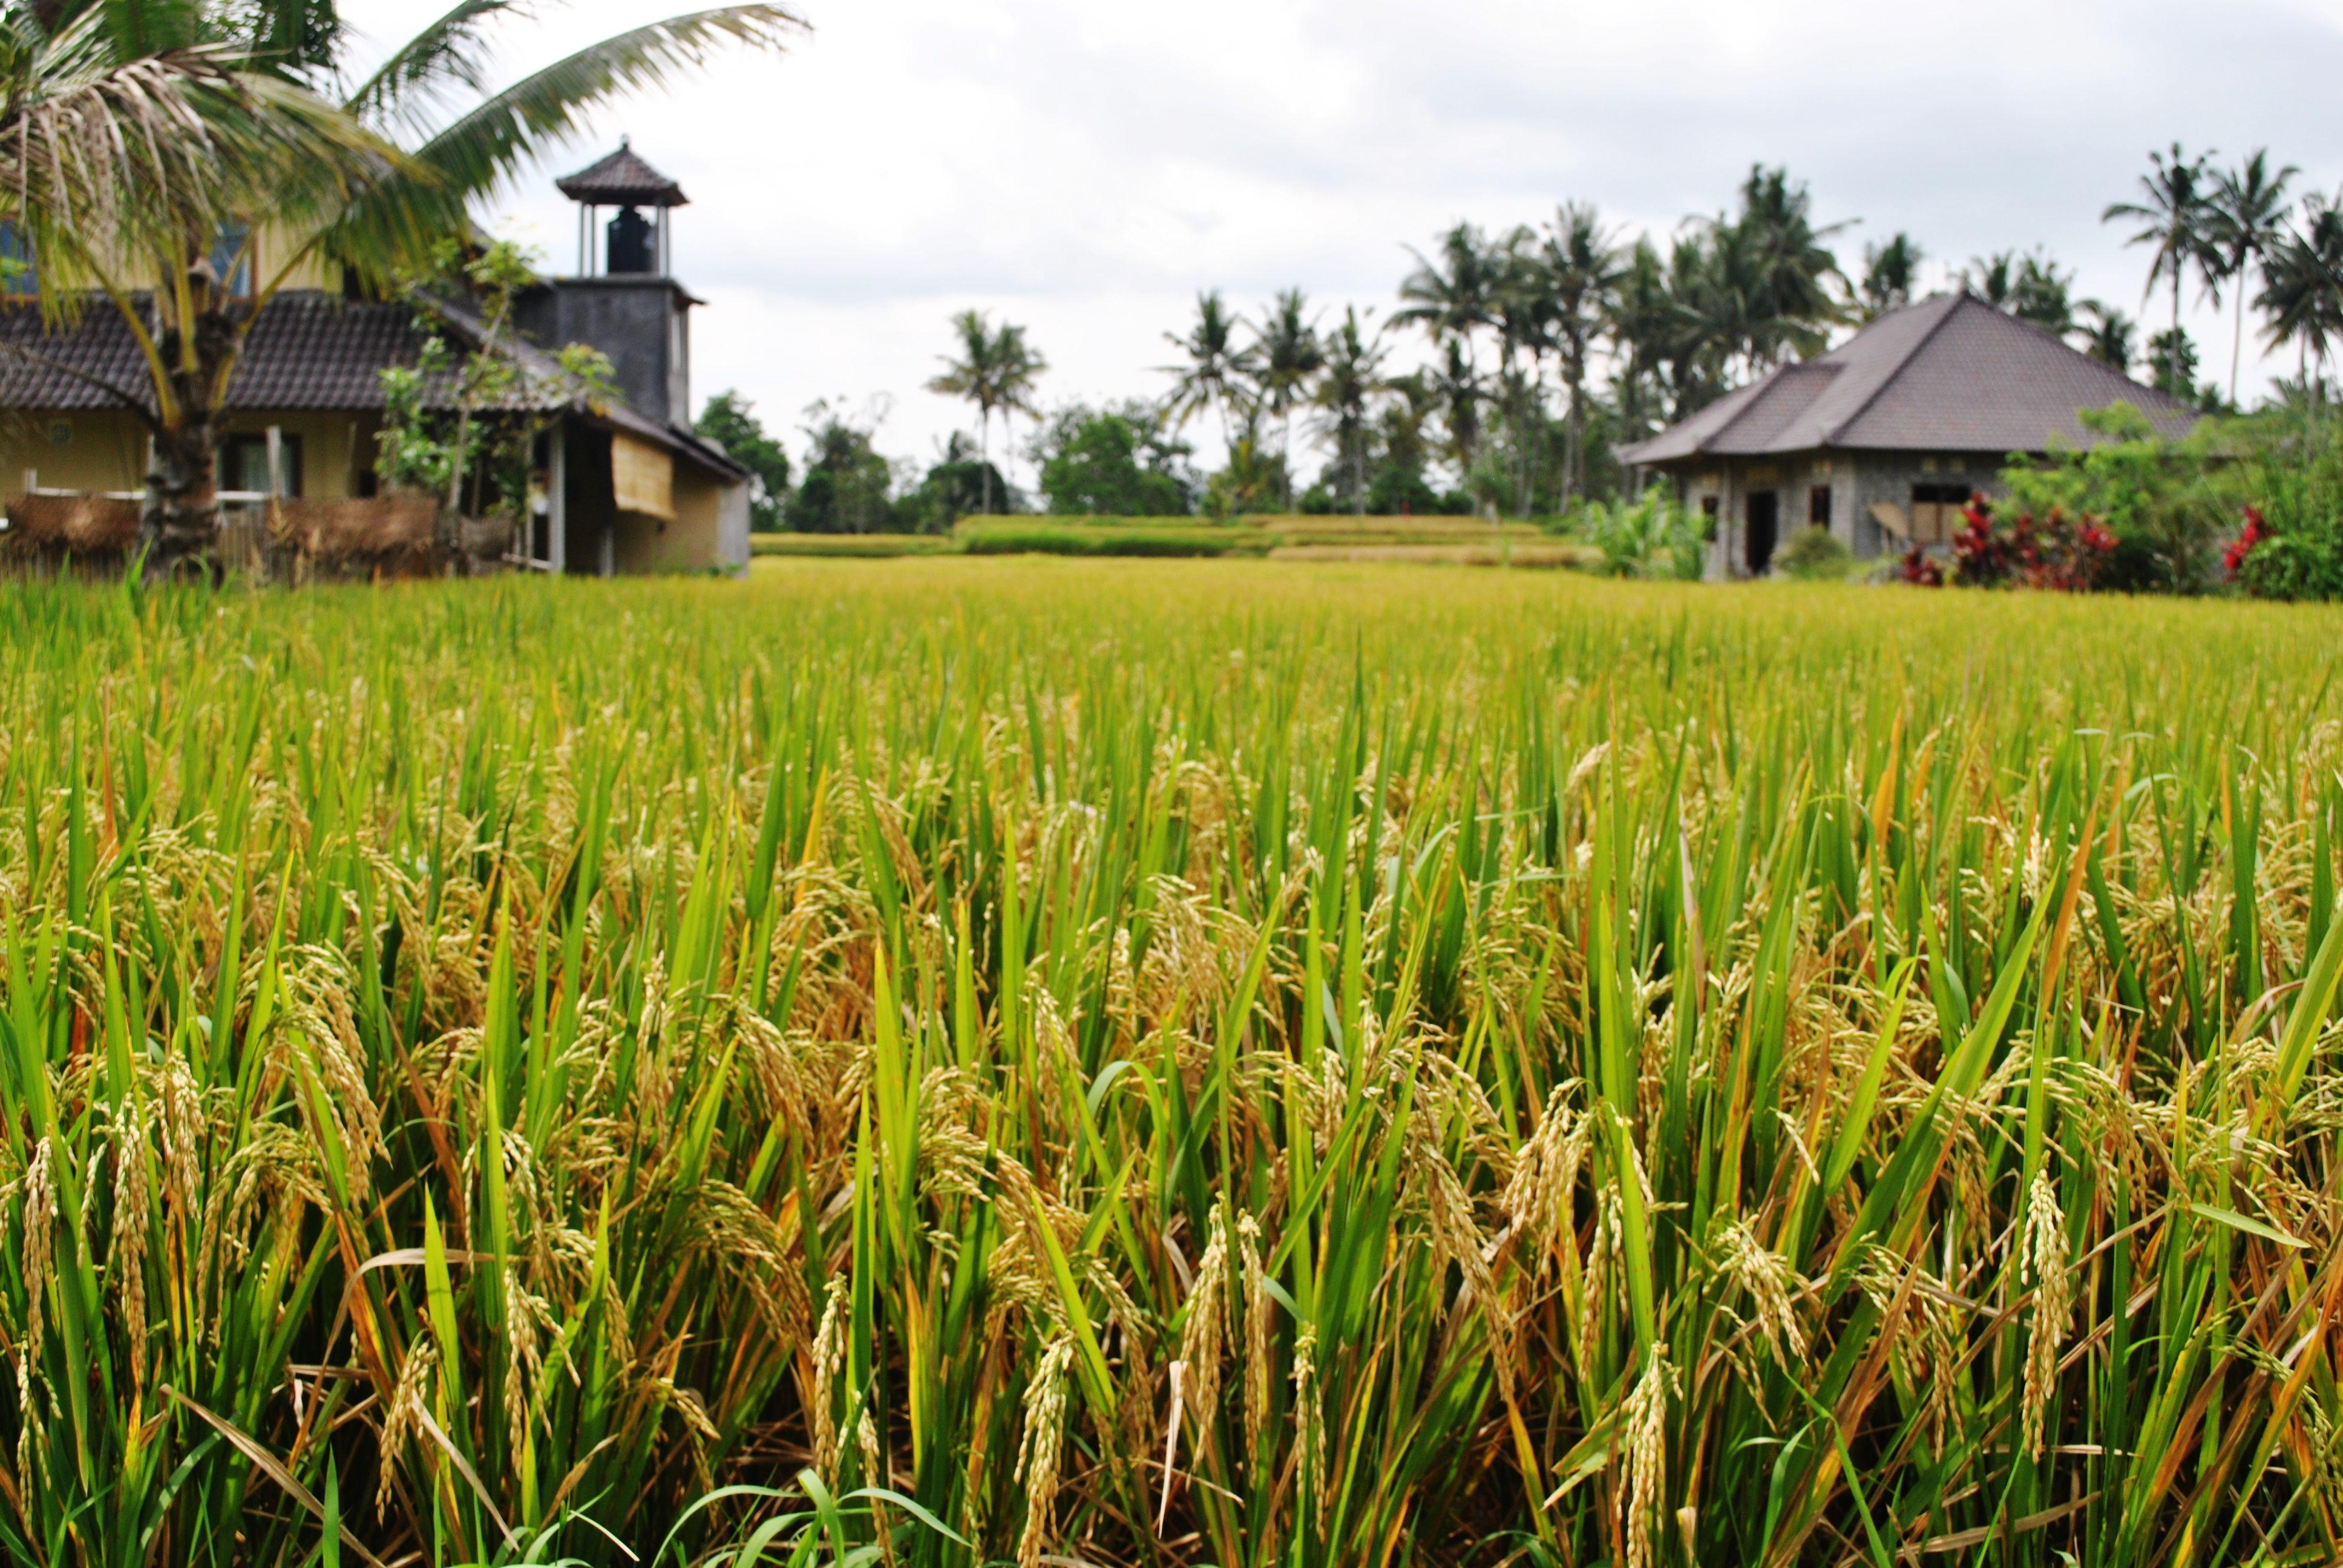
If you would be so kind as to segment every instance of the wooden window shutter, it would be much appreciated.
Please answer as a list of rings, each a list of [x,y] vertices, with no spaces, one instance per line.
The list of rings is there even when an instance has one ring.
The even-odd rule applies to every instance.
[[[666,521],[674,521],[672,457],[668,451],[648,441],[621,432],[613,434],[611,449],[614,505],[618,508]]]

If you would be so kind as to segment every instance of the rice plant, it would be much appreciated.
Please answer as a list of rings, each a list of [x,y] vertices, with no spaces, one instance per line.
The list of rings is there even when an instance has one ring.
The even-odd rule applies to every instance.
[[[33,1564],[510,1563],[1116,1564],[2311,1563],[2335,1561],[2343,1530],[2338,865],[2343,735],[2331,610],[1762,587],[1745,591],[1365,567],[961,559],[773,563],[749,583],[509,581],[218,596],[0,584],[0,1557]]]

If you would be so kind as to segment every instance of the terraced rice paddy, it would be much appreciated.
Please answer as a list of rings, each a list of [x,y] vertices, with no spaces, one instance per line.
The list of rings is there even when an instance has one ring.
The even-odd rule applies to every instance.
[[[515,582],[137,601],[108,588],[0,588],[0,1557],[45,1564],[712,1561],[909,1564],[2300,1563],[2333,1562],[2343,1526],[2337,857],[2343,737],[2333,612],[1872,590],[1703,589],[1382,567],[960,559],[766,563],[749,584]]]

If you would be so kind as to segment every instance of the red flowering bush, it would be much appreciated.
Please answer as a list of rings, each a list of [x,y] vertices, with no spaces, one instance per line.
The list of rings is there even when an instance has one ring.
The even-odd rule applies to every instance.
[[[1946,580],[1942,564],[1919,547],[1914,547],[1905,557],[1902,563],[1902,580],[1908,585],[1928,587],[1943,587]]]
[[[2040,518],[2027,511],[2010,518],[1998,517],[1982,496],[1976,496],[1963,512],[1964,525],[1951,543],[1956,581],[1967,586],[2012,586],[2063,592],[2089,592],[2107,582],[2117,546],[2115,535],[2096,518],[2070,516],[2063,508],[2054,507]]]
[[[2237,580],[2248,558],[2258,547],[2274,536],[2259,508],[2251,504],[2243,508],[2245,526],[2239,536],[2227,546],[2223,556],[2226,578],[2231,581]]]

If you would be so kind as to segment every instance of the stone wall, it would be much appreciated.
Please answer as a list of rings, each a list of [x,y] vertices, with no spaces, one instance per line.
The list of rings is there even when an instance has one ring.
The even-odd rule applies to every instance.
[[[2002,457],[1976,454],[1810,452],[1782,457],[1713,458],[1684,464],[1673,475],[1679,500],[1696,514],[1712,499],[1717,503],[1718,524],[1707,575],[1712,581],[1749,576],[1748,497],[1769,489],[1778,497],[1777,548],[1811,522],[1815,490],[1827,488],[1830,530],[1860,559],[1902,553],[1870,513],[1875,503],[1890,502],[1909,516],[1915,485],[1961,485],[1989,496],[1998,495]]]

